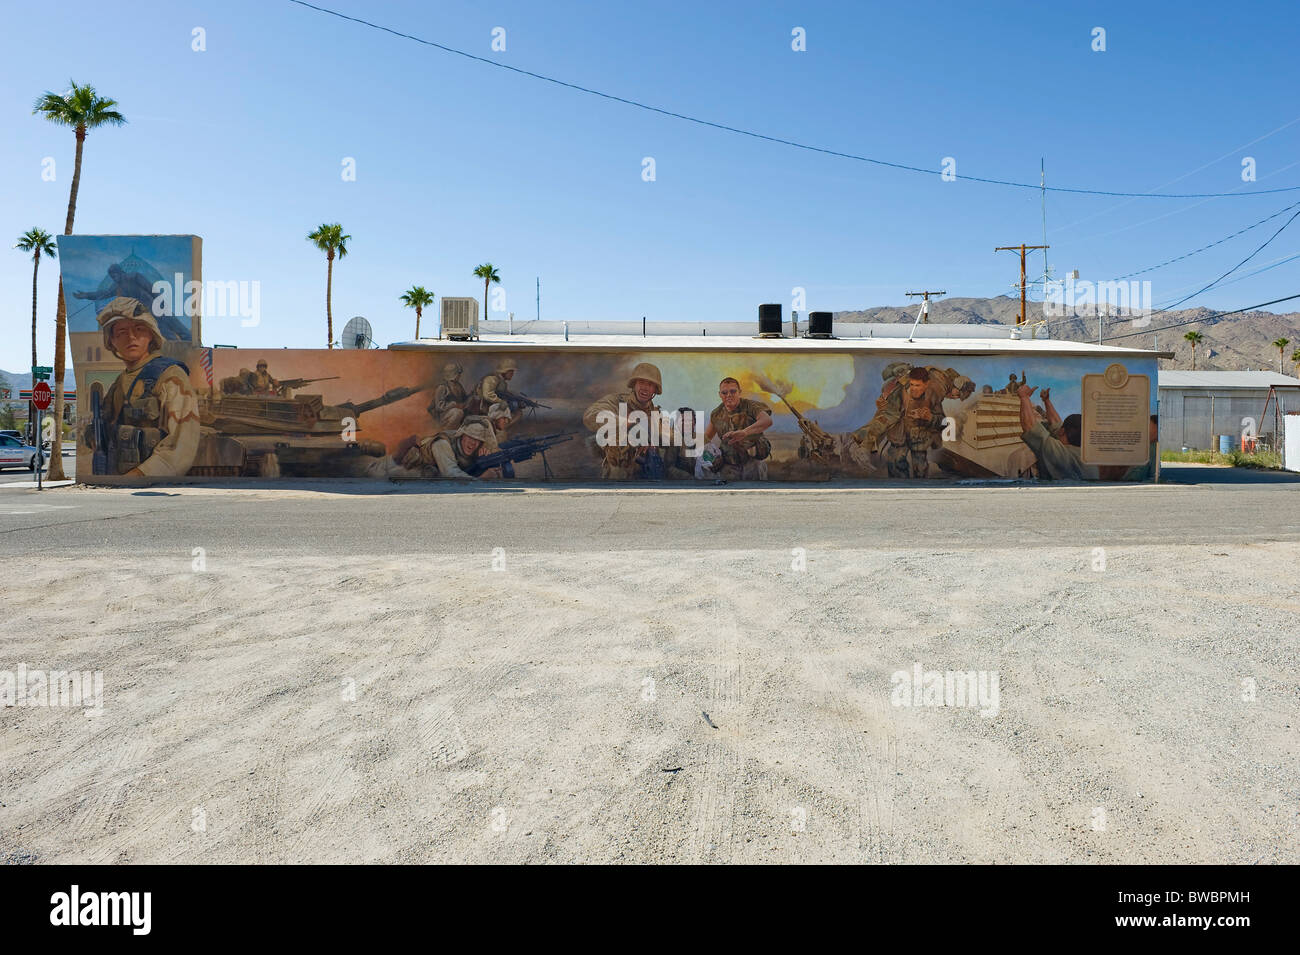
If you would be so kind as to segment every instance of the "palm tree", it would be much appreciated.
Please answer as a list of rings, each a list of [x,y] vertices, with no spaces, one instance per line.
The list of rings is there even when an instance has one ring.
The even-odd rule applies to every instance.
[[[1272,342],[1273,347],[1279,348],[1279,369],[1280,373],[1284,373],[1285,351],[1286,346],[1290,344],[1290,340],[1284,337],[1280,337]]]
[[[51,235],[42,229],[33,228],[21,236],[14,247],[21,251],[32,253],[34,263],[32,293],[32,368],[37,366],[37,276],[42,253],[51,258],[57,257],[57,249]]]
[[[332,329],[332,268],[335,257],[341,258],[347,255],[346,243],[351,239],[350,235],[344,234],[340,223],[323,224],[307,236],[307,240],[313,242],[317,248],[326,253],[327,261],[327,294],[326,298],[327,316],[328,348],[334,348]]]
[[[1203,339],[1202,333],[1195,331],[1190,331],[1184,334],[1184,338],[1191,343],[1192,357],[1192,370],[1195,370],[1195,359],[1196,347]]]
[[[420,339],[420,322],[423,308],[433,304],[434,296],[421,286],[414,286],[399,297],[405,307],[414,307],[416,315],[415,340]]]
[[[62,94],[47,91],[34,103],[33,112],[56,124],[73,128],[75,133],[75,161],[67,212],[64,235],[72,234],[82,167],[84,141],[89,130],[108,125],[120,126],[127,121],[116,108],[116,100],[99,96],[91,85],[79,86],[70,80],[70,89]],[[54,384],[54,414],[60,428],[63,417],[63,385],[65,369],[66,307],[60,277],[56,314],[56,338],[53,370]],[[47,479],[52,481],[65,479],[60,453],[61,433],[56,433]]]
[[[1291,356],[1291,360],[1295,366],[1300,366],[1300,350],[1294,351]]]
[[[491,283],[495,282],[499,284],[501,280],[494,266],[490,263],[486,263],[477,267],[473,272],[474,275],[484,280],[485,284],[484,312],[483,315],[485,321],[487,318],[488,289]]]

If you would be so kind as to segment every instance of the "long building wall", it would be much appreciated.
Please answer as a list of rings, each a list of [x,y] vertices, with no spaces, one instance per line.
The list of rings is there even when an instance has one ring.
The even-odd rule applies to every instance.
[[[1023,439],[1019,399],[1007,390],[1022,377],[1035,390],[1030,402],[1044,411],[1043,391],[1061,418],[1082,412],[1085,374],[1100,376],[1117,367],[1136,381],[1154,382],[1154,360],[1072,356],[936,354],[801,350],[722,351],[571,350],[562,345],[513,351],[451,343],[425,350],[212,350],[169,341],[162,351],[183,370],[193,406],[171,393],[176,412],[169,435],[123,433],[121,420],[108,420],[114,383],[132,378],[111,355],[77,365],[79,414],[78,480],[111,484],[241,477],[387,477],[414,480],[438,477],[437,435],[456,441],[485,418],[493,397],[516,403],[504,433],[493,430],[478,455],[508,450],[523,458],[510,467],[516,480],[717,480],[811,481],[832,478],[1078,477],[1107,480],[1150,479],[1145,434],[1141,460],[1083,468],[1078,474],[1056,475],[1041,442]],[[716,471],[695,468],[708,422],[728,428],[718,386],[727,377],[738,380],[743,398],[769,411],[774,425],[741,454],[724,455]],[[659,379],[645,436],[634,429],[593,430],[593,407],[636,409],[634,380]],[[924,369],[924,385],[908,384],[913,368]],[[1141,400],[1155,412],[1155,388]],[[164,452],[150,464],[151,447]],[[539,406],[518,405],[519,395]]]

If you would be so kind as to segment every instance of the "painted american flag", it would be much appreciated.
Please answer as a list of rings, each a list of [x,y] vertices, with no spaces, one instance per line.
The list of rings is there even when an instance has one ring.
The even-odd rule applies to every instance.
[[[200,363],[204,371],[208,388],[213,388],[213,361],[211,348],[206,348],[201,351]]]

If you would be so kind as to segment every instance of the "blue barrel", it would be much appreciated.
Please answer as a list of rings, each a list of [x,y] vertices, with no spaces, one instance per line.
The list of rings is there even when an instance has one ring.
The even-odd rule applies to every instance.
[[[1233,441],[1231,435],[1222,434],[1218,436],[1219,440],[1219,453],[1224,454],[1231,453]]]

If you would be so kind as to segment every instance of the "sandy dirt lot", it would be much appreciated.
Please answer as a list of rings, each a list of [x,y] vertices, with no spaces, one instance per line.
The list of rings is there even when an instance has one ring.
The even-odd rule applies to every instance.
[[[0,859],[7,862],[989,862],[1300,862],[1297,654],[1300,542],[1108,546],[1101,571],[1091,541],[970,547],[956,531],[948,547],[910,546],[906,537],[847,545],[811,525],[777,548],[701,548],[669,521],[638,528],[636,546],[549,549],[491,542],[440,553],[435,501],[424,515],[389,508],[388,520],[429,520],[428,553],[261,553],[256,541],[190,554],[197,527],[169,554],[138,548],[106,518],[102,549],[58,550],[5,579],[6,630],[0,666],[103,671],[103,708],[17,706],[0,711]],[[966,706],[896,706],[894,674],[923,670],[997,673],[997,714]],[[544,504],[577,530],[594,517],[591,507],[556,496]]]

